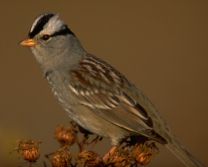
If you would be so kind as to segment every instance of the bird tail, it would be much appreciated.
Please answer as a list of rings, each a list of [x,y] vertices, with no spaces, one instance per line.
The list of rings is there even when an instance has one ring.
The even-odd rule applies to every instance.
[[[186,167],[205,167],[205,165],[204,165],[193,156],[183,145],[182,146],[175,137],[171,137],[171,141],[167,142],[169,143],[165,145]]]

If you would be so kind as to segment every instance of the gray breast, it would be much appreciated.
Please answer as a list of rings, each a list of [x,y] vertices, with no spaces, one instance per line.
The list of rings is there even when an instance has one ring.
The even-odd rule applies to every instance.
[[[56,98],[59,102],[64,108],[66,111],[70,112],[71,107],[70,103],[70,93],[67,88],[67,81],[65,77],[62,76],[60,72],[56,71],[49,71],[45,73],[45,77],[50,85],[53,93]]]

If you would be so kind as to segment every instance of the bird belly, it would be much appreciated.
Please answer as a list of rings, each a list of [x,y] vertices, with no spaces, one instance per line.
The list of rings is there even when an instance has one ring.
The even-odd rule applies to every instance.
[[[65,110],[69,113],[69,117],[80,125],[80,126],[89,131],[100,136],[106,137],[110,138],[113,145],[117,145],[120,141],[122,139],[131,134],[130,133],[130,132],[120,127],[115,125],[108,121],[97,115],[87,107],[78,105],[79,106],[76,106],[72,107],[74,111]]]

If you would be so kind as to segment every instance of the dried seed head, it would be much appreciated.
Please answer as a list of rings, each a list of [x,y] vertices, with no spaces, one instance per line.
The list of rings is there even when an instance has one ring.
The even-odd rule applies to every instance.
[[[27,140],[21,140],[20,142],[19,140],[18,146],[18,150],[17,148],[18,153],[20,153],[24,160],[28,161],[29,162],[36,162],[40,156],[40,152],[39,147],[40,142],[39,141]]]
[[[78,166],[91,167],[103,167],[104,165],[100,156],[96,153],[92,151],[87,151],[85,150],[83,151],[78,154],[78,158],[77,163],[78,161]]]
[[[76,140],[76,132],[73,128],[69,127],[65,127],[61,125],[62,126],[58,126],[55,131],[55,137],[58,142],[62,145],[66,145],[70,146],[74,144]]]
[[[67,148],[65,147],[62,148],[55,152],[49,155],[49,157],[52,167],[67,167],[71,165],[71,154]]]
[[[134,165],[134,162],[131,156],[129,156],[129,154],[128,150],[124,150],[120,148],[111,147],[113,148],[105,155],[103,159],[106,166],[121,167],[130,167]]]
[[[152,156],[152,154],[150,153],[142,153],[140,154],[136,157],[135,158],[136,162],[141,165],[145,165],[144,166],[150,163]]]
[[[27,150],[24,150],[22,153],[22,155],[26,161],[32,162],[36,162],[37,160],[40,156],[39,150],[36,148],[31,148]]]
[[[154,155],[158,152],[158,148],[156,147],[155,143],[149,143],[151,144],[145,143],[147,144],[139,144],[135,145],[135,146],[132,151],[132,155],[135,159],[136,162],[141,165],[145,165],[149,164],[153,156]]]
[[[114,167],[131,167],[132,165],[132,163],[130,159],[128,159],[130,158],[123,155],[118,155],[120,156],[113,156],[111,160],[110,159],[110,163],[107,164],[112,164],[113,166]]]

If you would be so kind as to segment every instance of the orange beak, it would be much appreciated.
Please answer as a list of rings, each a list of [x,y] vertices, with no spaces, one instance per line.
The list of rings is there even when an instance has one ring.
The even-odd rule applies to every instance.
[[[33,39],[26,39],[22,41],[21,40],[20,45],[27,47],[32,47],[36,45],[37,45],[37,41]]]

